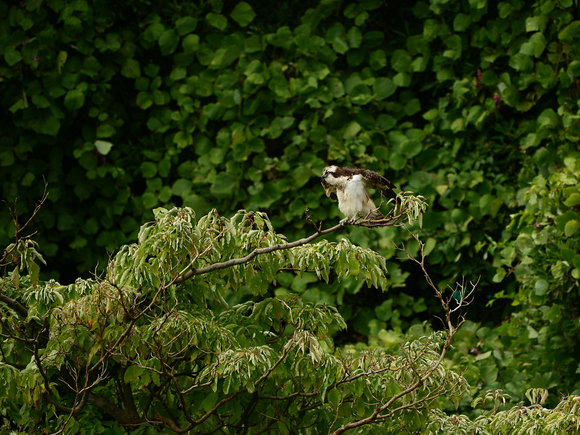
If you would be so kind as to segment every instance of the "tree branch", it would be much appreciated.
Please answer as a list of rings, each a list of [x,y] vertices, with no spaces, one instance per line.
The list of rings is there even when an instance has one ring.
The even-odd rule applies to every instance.
[[[1,293],[0,294],[0,302],[4,302],[5,303],[11,308],[15,310],[21,317],[26,318],[27,318],[28,314],[28,310],[23,306],[15,299],[9,297]]]
[[[235,266],[247,263],[257,256],[281,250],[285,250],[304,245],[309,243],[321,236],[328,234],[337,230],[343,228],[343,224],[339,224],[326,230],[320,230],[308,237],[300,239],[296,241],[283,244],[279,244],[262,248],[257,248],[244,257],[231,259],[226,261],[209,265],[199,269],[192,268],[184,273],[173,282],[175,283],[179,283],[187,280],[196,275],[200,275]]]

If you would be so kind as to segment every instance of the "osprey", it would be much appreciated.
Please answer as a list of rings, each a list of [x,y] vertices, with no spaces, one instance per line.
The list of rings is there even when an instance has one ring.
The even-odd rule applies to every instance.
[[[383,217],[373,201],[370,197],[367,188],[372,188],[381,192],[381,195],[389,199],[396,199],[396,195],[393,190],[395,186],[392,182],[373,171],[362,169],[347,167],[328,166],[324,169],[321,178],[321,183],[325,190],[326,195],[334,201],[338,201],[339,210],[346,216],[345,221],[353,222],[356,218],[371,219],[379,219]]]

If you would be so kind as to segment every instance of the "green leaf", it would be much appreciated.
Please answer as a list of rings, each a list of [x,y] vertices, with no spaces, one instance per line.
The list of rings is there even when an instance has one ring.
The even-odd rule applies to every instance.
[[[22,61],[22,56],[20,52],[16,51],[13,49],[8,49],[4,54],[4,58],[7,64],[11,67],[18,63],[21,59]]]
[[[469,0],[469,3],[472,8],[477,9],[482,9],[486,6],[487,2],[487,0]]]
[[[342,397],[338,388],[333,388],[328,392],[327,396],[330,403],[334,408],[338,408],[339,405]]]
[[[520,48],[520,53],[531,56],[539,57],[542,54],[546,47],[546,40],[544,36],[541,32],[537,32],[530,38],[529,42],[523,43]]]
[[[539,61],[536,65],[536,77],[538,81],[545,89],[549,89],[551,87],[551,83],[555,81],[556,77],[554,76],[554,72],[552,68],[549,64],[545,64]]]
[[[169,29],[164,31],[159,38],[159,46],[162,54],[166,56],[174,52],[178,46],[179,40],[178,36],[173,29]]]
[[[390,161],[390,165],[392,169],[399,170],[404,169],[407,163],[407,159],[397,152],[392,152],[394,153],[391,153]]]
[[[110,142],[98,140],[96,140],[94,144],[98,152],[102,155],[107,155],[110,151],[112,148],[113,144]]]
[[[153,103],[153,101],[150,94],[146,92],[140,92],[138,93],[136,102],[137,106],[144,110],[151,106]]]
[[[209,25],[223,31],[227,26],[228,21],[226,17],[220,14],[216,14],[212,12],[211,12],[206,15],[206,19]]]
[[[27,172],[26,174],[21,181],[21,185],[26,186],[30,186],[35,179],[36,178],[34,174],[31,172]]]
[[[344,26],[340,23],[336,23],[330,27],[326,34],[326,39],[332,46],[335,51],[341,54],[348,52],[349,47],[345,39],[345,30]]]
[[[185,54],[190,54],[198,50],[199,48],[199,36],[195,34],[190,34],[192,35],[188,35],[183,39],[182,46]]]
[[[141,376],[145,370],[144,368],[134,365],[133,366],[129,366],[125,371],[124,376],[124,382],[126,383],[130,383],[134,382],[137,378]]]
[[[415,98],[406,103],[404,109],[405,113],[407,116],[411,116],[421,111],[421,107],[420,100],[416,98]]]
[[[395,118],[390,115],[385,114],[381,114],[377,119],[376,126],[384,131],[387,131],[392,129],[392,128],[396,126],[397,122]]]
[[[459,32],[464,32],[468,28],[472,21],[472,19],[470,15],[462,14],[464,13],[459,13],[455,18],[453,23],[453,27],[454,31]]]
[[[538,296],[543,296],[547,291],[549,287],[549,283],[544,279],[540,279],[535,282],[534,288],[535,290],[535,294]]]
[[[83,106],[85,101],[85,97],[83,92],[79,90],[71,90],[67,92],[64,100],[64,104],[68,111],[72,111],[76,110]]]
[[[537,120],[539,126],[547,128],[553,128],[557,127],[560,123],[560,118],[553,109],[549,108],[543,111],[540,115]]]
[[[198,21],[195,17],[187,16],[181,18],[176,21],[176,29],[179,35],[183,36],[188,34],[192,32],[196,29]]]
[[[156,42],[165,29],[165,28],[162,23],[156,22],[148,26],[146,30],[143,33],[143,39],[148,42],[151,43]]]
[[[174,183],[172,187],[172,190],[174,194],[178,196],[182,196],[186,193],[190,191],[192,187],[192,183],[191,180],[185,179],[179,179],[174,182]]]
[[[206,396],[202,402],[201,405],[205,412],[209,412],[215,405],[217,402],[219,397],[217,393],[213,392],[212,392]]]
[[[409,72],[412,61],[412,58],[407,51],[398,49],[394,52],[391,59],[391,64],[393,68],[398,72]]]
[[[565,227],[564,231],[565,235],[569,237],[570,236],[577,232],[580,228],[580,222],[577,220],[573,219],[568,221],[565,225]]]
[[[372,69],[376,71],[383,68],[387,65],[386,55],[384,50],[380,49],[372,52],[369,57],[369,63]]]
[[[406,72],[402,72],[400,73],[399,73],[393,77],[393,82],[399,87],[406,87],[410,86],[412,77],[411,74],[405,73]]]
[[[141,169],[141,173],[144,178],[152,178],[157,175],[157,166],[155,163],[151,162],[143,162],[140,167]]]
[[[352,103],[359,105],[363,105],[367,104],[375,98],[375,97],[368,86],[364,84],[359,84],[352,89],[349,93]]]
[[[420,142],[416,140],[407,140],[401,144],[400,151],[409,159],[413,158],[414,157],[420,153],[422,149],[422,146]]]
[[[363,38],[362,34],[359,28],[355,26],[353,26],[348,32],[346,36],[346,41],[347,39],[348,45],[352,48],[357,48],[361,45]]]
[[[565,205],[568,207],[572,207],[580,204],[580,193],[573,193],[564,201],[564,205]]]
[[[360,132],[362,128],[360,124],[355,121],[351,121],[344,129],[343,136],[345,138],[351,138],[355,136]]]
[[[215,195],[226,196],[232,196],[236,192],[237,188],[237,178],[231,174],[227,172],[220,172],[215,178],[215,180],[211,188],[211,193]]]
[[[141,199],[143,203],[143,207],[147,209],[152,209],[158,205],[159,200],[158,195],[153,192],[147,191],[142,195]]]
[[[108,124],[103,124],[98,127],[97,132],[97,137],[100,138],[105,138],[113,136],[116,132],[116,131],[112,125]]]
[[[571,23],[558,33],[558,38],[566,42],[571,42],[575,39],[580,38],[580,21],[573,21]]]
[[[429,19],[425,21],[425,22],[423,30],[423,35],[427,41],[431,41],[438,36],[439,31],[441,26],[440,22],[434,19]]]
[[[140,77],[141,74],[140,69],[140,65],[138,61],[134,59],[130,58],[128,58],[125,63],[121,71],[122,75],[128,78],[135,78]]]
[[[252,8],[248,3],[244,2],[239,2],[236,6],[231,13],[230,17],[235,21],[242,27],[247,26],[253,20],[256,15]]]

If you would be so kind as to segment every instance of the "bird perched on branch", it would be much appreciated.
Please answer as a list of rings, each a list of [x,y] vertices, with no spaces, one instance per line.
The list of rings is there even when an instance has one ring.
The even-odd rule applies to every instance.
[[[369,219],[379,219],[383,217],[382,213],[378,209],[369,194],[367,188],[375,189],[380,192],[382,197],[389,199],[396,199],[395,186],[392,182],[375,172],[364,169],[345,167],[329,166],[324,169],[321,178],[321,183],[325,190],[326,195],[334,201],[338,201],[339,210],[346,216],[343,222],[347,221],[352,222],[358,218]]]

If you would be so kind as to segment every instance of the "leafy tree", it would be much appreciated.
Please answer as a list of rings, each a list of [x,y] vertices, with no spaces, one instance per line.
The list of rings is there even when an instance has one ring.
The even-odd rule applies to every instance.
[[[442,331],[426,333],[392,350],[383,347],[336,350],[330,333],[346,325],[334,306],[304,302],[299,296],[263,297],[280,270],[316,274],[321,279],[355,277],[381,288],[387,279],[384,257],[343,239],[338,243],[314,240],[343,228],[343,223],[323,231],[319,225],[311,236],[291,243],[275,231],[264,213],[240,211],[229,220],[213,211],[197,220],[191,208],[155,209],[155,220],[141,227],[138,244],[126,245],[110,259],[106,275],[64,286],[54,281],[38,282],[38,262],[43,260],[31,238],[21,236],[28,223],[19,228],[15,213],[16,239],[3,253],[0,263],[6,273],[0,283],[0,345],[2,432],[54,433],[246,433],[341,434],[355,429],[358,433],[390,432],[431,434],[448,433],[504,434],[505,429],[553,434],[579,427],[578,396],[567,397],[553,411],[542,407],[548,390],[532,389],[527,394],[533,406],[500,411],[497,406],[506,401],[500,392],[491,392],[474,401],[474,405],[492,401],[495,407],[476,419],[444,413],[442,409],[469,393],[468,381],[443,362],[464,319],[460,312],[467,306],[477,284],[459,285],[447,298],[432,281],[425,268],[424,244],[420,242],[421,258],[415,258],[404,248],[400,249],[419,266],[445,312]],[[399,195],[400,204],[379,221],[358,221],[364,226],[399,225],[405,218],[413,222],[425,209],[420,198]],[[253,298],[232,306],[223,298],[227,287],[239,292],[249,288]]]
[[[413,422],[419,428],[425,425],[425,411],[437,398],[461,396],[467,386],[463,377],[441,364],[458,327],[451,315],[464,304],[453,307],[434,286],[446,311],[445,328],[404,345],[395,353],[373,348],[360,352],[335,352],[331,332],[346,325],[334,307],[305,302],[295,295],[273,298],[263,297],[281,269],[301,274],[312,273],[325,280],[353,276],[381,289],[388,278],[384,259],[372,250],[361,248],[344,239],[337,243],[325,240],[312,244],[313,240],[344,227],[340,224],[324,231],[318,226],[312,236],[291,243],[275,232],[265,213],[240,211],[228,220],[214,211],[197,219],[192,208],[155,209],[155,221],[141,227],[138,244],[126,245],[110,259],[106,275],[64,286],[54,281],[39,282],[37,260],[43,260],[30,238],[20,236],[26,225],[18,230],[15,242],[6,248],[0,264],[13,270],[2,279],[0,313],[4,427],[35,432],[57,431],[102,433],[106,427],[183,433],[193,430],[199,433],[340,433],[370,424],[407,426]],[[397,225],[408,218],[413,223],[424,210],[424,203],[417,197],[400,196],[401,202],[381,221],[361,222],[370,226]],[[227,287],[239,292],[248,289],[255,298],[231,307],[225,299]]]

